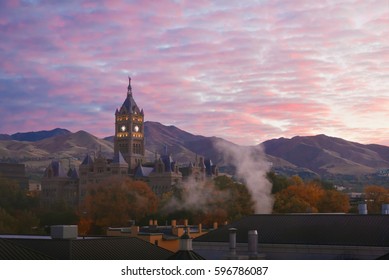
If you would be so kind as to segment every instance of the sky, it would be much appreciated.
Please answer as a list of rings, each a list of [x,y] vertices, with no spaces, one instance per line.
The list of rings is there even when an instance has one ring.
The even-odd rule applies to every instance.
[[[114,135],[114,112],[123,102],[127,94],[128,76],[132,78],[132,90],[138,106],[144,109],[146,121],[156,121],[166,125],[173,125],[192,134],[220,137],[240,145],[255,145],[274,138],[323,134],[365,144],[375,143],[389,146],[389,0],[311,1],[290,0],[226,1],[197,0],[193,1],[131,1],[123,0],[87,1],[1,0],[0,6],[0,134],[66,128],[73,132],[84,130],[98,137]]]

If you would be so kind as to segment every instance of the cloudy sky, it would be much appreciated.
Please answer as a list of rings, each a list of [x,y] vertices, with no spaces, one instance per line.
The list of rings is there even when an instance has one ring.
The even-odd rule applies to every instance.
[[[274,138],[324,134],[362,143],[376,143],[389,145],[389,0],[311,1],[287,0],[239,1],[212,1],[208,0],[184,1],[131,1],[125,0],[87,1],[1,0],[0,6],[0,133],[9,133],[65,128],[75,132],[82,129],[100,137],[114,135],[114,111],[125,100],[129,74],[132,78],[132,87],[135,99],[140,107],[144,109],[146,120],[174,126],[192,133],[207,136],[218,136],[239,144],[252,145]]]

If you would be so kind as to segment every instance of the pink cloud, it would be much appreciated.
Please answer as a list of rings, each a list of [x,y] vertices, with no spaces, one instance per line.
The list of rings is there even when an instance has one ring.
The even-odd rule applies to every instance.
[[[146,120],[156,120],[168,125],[172,124],[196,134],[224,137],[242,144],[253,144],[272,138],[313,133],[325,133],[335,136],[369,141],[365,131],[371,131],[367,124],[361,122],[360,133],[345,116],[354,116],[364,120],[370,116],[373,122],[386,115],[387,104],[389,44],[388,7],[380,1],[329,2],[321,3],[303,1],[233,2],[218,4],[206,0],[185,2],[163,1],[100,1],[66,2],[54,5],[44,2],[33,5],[19,5],[10,1],[5,2],[0,12],[0,35],[5,39],[0,42],[0,84],[4,80],[4,87],[0,86],[0,117],[8,121],[0,123],[0,132],[14,133],[15,123],[23,130],[37,130],[55,125],[76,130],[88,128],[92,133],[102,136],[112,130],[113,112],[125,99],[127,75],[133,76],[133,89],[138,105],[146,110]],[[15,111],[23,111],[27,98],[32,121],[27,125],[11,117]],[[58,108],[59,116],[46,121],[43,109],[50,107]],[[384,139],[389,139],[389,130],[381,126],[378,133],[371,133]],[[72,116],[80,121],[71,123]],[[99,125],[92,122],[99,118]]]

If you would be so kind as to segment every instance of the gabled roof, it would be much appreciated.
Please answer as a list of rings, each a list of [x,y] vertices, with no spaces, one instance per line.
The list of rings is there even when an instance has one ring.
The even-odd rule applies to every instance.
[[[138,167],[136,169],[134,176],[134,178],[144,178],[149,176],[152,171],[153,173],[154,168],[152,167],[143,167],[142,165],[138,165]]]
[[[259,243],[278,244],[300,244],[323,245],[365,246],[389,246],[389,215],[364,215],[342,214],[289,214],[281,215],[277,214],[275,215],[252,215],[196,238],[193,242],[229,242],[229,233],[228,229],[232,227],[237,229],[237,243],[248,243],[248,230],[258,230]]]
[[[91,158],[89,154],[87,154],[81,164],[82,165],[92,165],[94,162],[92,158]]]
[[[44,254],[34,250],[25,247],[6,239],[0,239],[0,259],[3,260],[48,260],[53,259],[48,256]]]
[[[124,113],[130,113],[128,114],[136,113],[141,114],[141,111],[135,101],[132,95],[127,95],[127,96],[121,107],[119,111],[119,113],[123,114]]]
[[[120,151],[117,153],[115,153],[115,154],[112,161],[113,164],[128,165],[128,164],[125,160]]]
[[[175,162],[172,157],[171,155],[162,155],[160,158],[160,159],[163,163],[165,167],[165,172],[172,172],[174,170]]]
[[[67,177],[67,175],[60,162],[61,161],[57,161],[53,160],[46,169],[44,175],[44,177],[49,177],[49,172],[51,172],[50,177]]]
[[[211,159],[205,159],[204,163],[206,168],[206,174],[210,176],[212,175],[214,165]]]
[[[166,259],[171,256],[173,252],[154,245],[146,241],[133,237],[101,237],[103,238],[67,240],[49,239],[11,239],[15,243],[20,244],[27,248],[31,248],[58,260],[114,260],[149,260],[159,260]]]
[[[76,169],[77,168],[70,168],[68,171],[67,176],[73,179],[77,179],[79,178],[78,173]]]

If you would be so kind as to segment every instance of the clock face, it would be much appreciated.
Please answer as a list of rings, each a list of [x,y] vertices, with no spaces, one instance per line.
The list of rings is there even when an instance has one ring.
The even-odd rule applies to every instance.
[[[120,129],[122,132],[126,131],[126,127],[127,126],[123,125],[120,127]]]
[[[139,126],[137,125],[134,126],[134,131],[137,132],[139,132]]]

